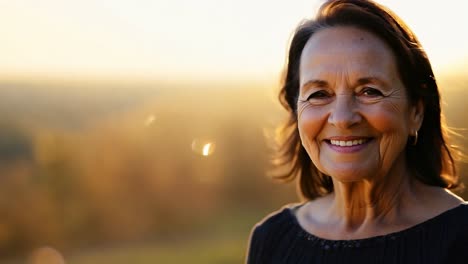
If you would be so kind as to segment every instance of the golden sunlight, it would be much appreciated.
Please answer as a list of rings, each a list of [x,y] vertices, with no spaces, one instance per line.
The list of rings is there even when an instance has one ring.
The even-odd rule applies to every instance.
[[[313,16],[322,0],[196,0],[98,0],[18,0],[0,2],[0,36],[2,40],[0,53],[0,264],[181,263],[245,263],[249,234],[268,209],[304,199],[303,195],[297,196],[294,183],[280,187],[274,179],[291,172],[287,159],[279,158],[277,127],[287,120],[289,112],[282,108],[278,99],[280,73],[285,61],[288,43],[294,29],[302,19]],[[389,7],[411,26],[427,51],[439,79],[444,117],[451,130],[458,133],[449,144],[460,150],[468,150],[468,125],[466,98],[468,93],[468,37],[466,33],[468,0],[423,1],[375,0]],[[463,185],[468,186],[468,162],[458,166]],[[468,187],[456,193],[468,201]],[[452,76],[437,73],[446,68],[453,72]],[[270,166],[273,157],[278,166]],[[370,126],[365,119],[362,127]]]
[[[211,0],[189,1],[178,0],[170,1],[148,1],[108,0],[100,1],[86,0],[73,2],[49,0],[39,1],[0,1],[0,15],[3,21],[0,25],[0,33],[3,40],[0,52],[0,75],[7,76],[29,75],[43,77],[83,76],[94,77],[104,76],[114,78],[188,79],[221,80],[236,78],[251,79],[270,79],[282,70],[287,43],[295,26],[304,18],[313,16],[321,1],[317,0],[277,1],[258,0],[220,1]],[[468,22],[464,13],[468,8],[468,2],[460,0],[422,1],[376,0],[393,10],[404,19],[417,34],[427,50],[436,70],[447,67],[468,57],[468,36],[464,27]]]
[[[411,1],[385,0],[376,0],[380,3],[390,8],[400,17],[404,20],[415,33],[426,51],[437,75],[441,72],[467,71],[466,64],[468,57],[468,35],[466,32],[465,26],[468,22],[466,14],[466,10],[468,10],[468,1],[458,0],[434,1],[425,1],[421,0]],[[466,66],[461,69],[460,66]]]

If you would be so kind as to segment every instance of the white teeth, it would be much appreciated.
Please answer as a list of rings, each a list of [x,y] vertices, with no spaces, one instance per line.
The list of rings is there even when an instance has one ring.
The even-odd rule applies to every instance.
[[[343,141],[337,140],[330,140],[330,141],[332,145],[343,146],[353,146],[362,144],[366,141],[364,139],[360,139],[358,140]]]

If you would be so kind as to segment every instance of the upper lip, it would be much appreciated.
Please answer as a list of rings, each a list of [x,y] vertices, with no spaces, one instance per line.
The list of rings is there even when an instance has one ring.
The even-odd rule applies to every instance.
[[[346,141],[357,140],[364,139],[368,139],[371,137],[359,136],[333,136],[325,139],[325,140],[329,140]]]

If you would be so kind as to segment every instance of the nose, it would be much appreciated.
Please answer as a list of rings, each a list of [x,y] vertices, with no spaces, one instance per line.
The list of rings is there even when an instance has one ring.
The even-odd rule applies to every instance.
[[[328,118],[328,122],[333,125],[339,128],[346,129],[351,127],[362,121],[362,117],[359,113],[353,95],[336,95],[335,101],[333,105],[330,113]]]

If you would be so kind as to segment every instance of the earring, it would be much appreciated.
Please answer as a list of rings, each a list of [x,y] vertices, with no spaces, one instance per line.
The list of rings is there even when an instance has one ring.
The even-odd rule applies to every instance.
[[[414,136],[413,135],[413,140],[411,144],[411,145],[415,146],[417,144],[418,140],[418,132],[416,129]]]

